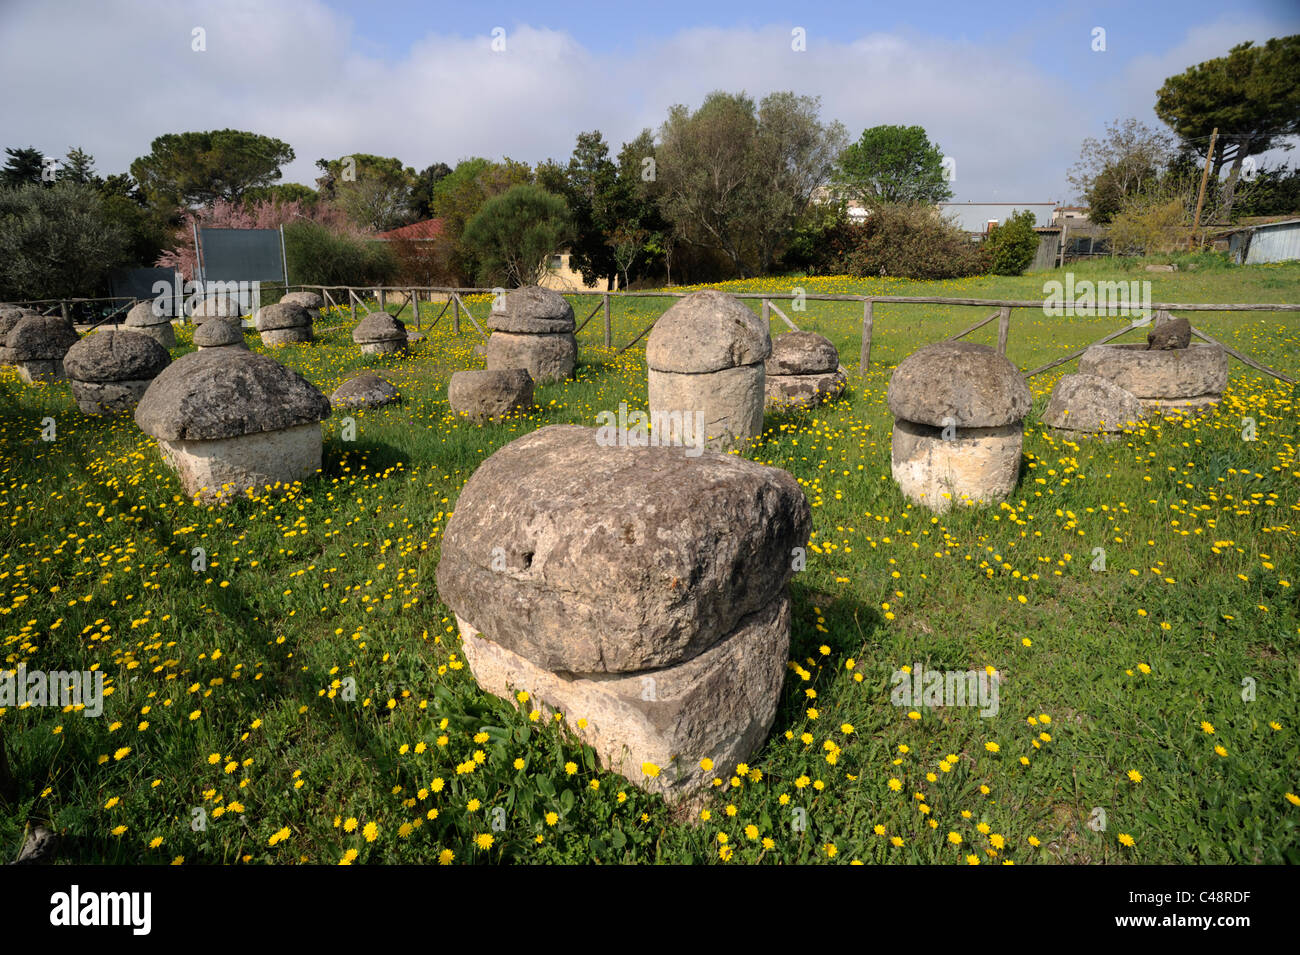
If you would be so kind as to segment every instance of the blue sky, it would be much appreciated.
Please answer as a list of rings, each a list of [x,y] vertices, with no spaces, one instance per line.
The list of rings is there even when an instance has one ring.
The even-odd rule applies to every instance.
[[[743,90],[756,98],[781,88],[822,97],[822,117],[842,120],[852,137],[878,123],[920,124],[957,164],[956,199],[975,201],[1071,200],[1065,174],[1085,137],[1101,135],[1105,122],[1133,116],[1155,126],[1154,93],[1164,78],[1241,42],[1300,32],[1300,4],[1294,0],[1052,3],[926,2],[859,3],[685,2],[418,3],[413,0],[0,0],[0,84],[19,93],[0,100],[1,145],[33,145],[54,156],[77,144],[96,156],[101,173],[123,171],[160,133],[233,126],[280,137],[297,151],[285,180],[313,183],[315,159],[364,152],[397,156],[414,168],[478,155],[526,160],[567,157],[578,132],[599,127],[614,149],[646,127],[656,128],[674,102],[696,106],[711,89]],[[492,28],[505,29],[506,50],[490,49]],[[806,51],[791,50],[791,29],[805,30]],[[1105,29],[1105,51],[1093,51],[1093,29]],[[205,49],[193,50],[192,34],[202,29]],[[50,68],[51,49],[59,50],[59,69]]]

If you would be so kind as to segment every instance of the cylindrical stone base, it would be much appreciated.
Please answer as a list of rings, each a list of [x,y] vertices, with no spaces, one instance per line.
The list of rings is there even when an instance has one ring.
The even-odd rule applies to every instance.
[[[576,337],[570,333],[542,334],[521,334],[493,331],[487,343],[485,354],[487,370],[526,369],[536,384],[559,381],[572,376],[576,363],[577,348]]]
[[[89,415],[110,415],[129,412],[133,410],[151,383],[153,379],[143,380],[108,382],[84,382],[71,379],[69,385],[73,396],[82,412]]]
[[[470,623],[457,616],[465,659],[481,689],[509,700],[525,689],[544,710],[564,713],[566,724],[595,751],[602,766],[620,774],[644,790],[661,793],[671,804],[709,787],[715,776],[729,777],[737,763],[747,760],[762,744],[774,719],[787,664],[791,626],[789,598],[782,593],[705,651],[681,663],[657,669],[613,674],[557,674],[484,637]],[[701,768],[703,759],[712,760],[711,770]]]
[[[661,435],[660,443],[698,445],[699,439],[694,430],[695,421],[703,420],[704,447],[723,451],[742,446],[762,433],[765,398],[765,374],[762,362],[707,373],[687,374],[650,369],[648,376],[648,396],[652,421],[661,420],[671,422],[667,439]],[[687,433],[673,434],[681,426]]]
[[[1004,500],[1015,488],[1018,478],[1023,437],[1022,423],[994,428],[953,428],[945,440],[943,429],[898,419],[894,423],[891,460],[893,477],[908,500],[941,513],[962,502],[989,503]]]
[[[270,347],[288,344],[312,342],[312,330],[310,326],[299,326],[287,328],[264,330],[260,334],[263,344]]]
[[[159,441],[159,448],[166,462],[176,471],[187,494],[198,494],[204,499],[214,499],[251,490],[258,491],[267,486],[286,485],[311,478],[321,467],[322,440],[320,423],[313,423],[275,431],[265,432],[224,439]]]

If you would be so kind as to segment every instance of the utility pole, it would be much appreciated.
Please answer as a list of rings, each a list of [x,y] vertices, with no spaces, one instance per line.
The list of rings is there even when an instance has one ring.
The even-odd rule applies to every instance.
[[[1192,233],[1189,237],[1188,251],[1191,251],[1200,222],[1200,217],[1210,168],[1218,133],[1217,126],[1212,132],[1196,206]]]

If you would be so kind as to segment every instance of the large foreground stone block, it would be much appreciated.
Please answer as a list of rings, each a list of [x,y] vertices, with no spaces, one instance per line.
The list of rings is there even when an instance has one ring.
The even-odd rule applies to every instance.
[[[505,698],[522,689],[567,717],[570,725],[597,750],[602,762],[645,788],[676,798],[706,785],[713,775],[699,769],[699,759],[712,758],[720,775],[751,754],[770,728],[787,661],[790,619],[786,586],[810,528],[810,509],[797,481],[785,472],[730,455],[665,446],[629,447],[598,443],[598,429],[553,425],[515,440],[488,458],[466,482],[446,531],[437,576],[439,595],[458,617],[469,667],[484,688]],[[643,772],[643,764],[654,764],[663,773]]]
[[[604,447],[596,442],[597,429],[555,424],[514,440],[487,458],[464,485],[445,534],[437,577],[441,598],[496,642],[551,670],[581,673],[630,672],[664,666],[698,654],[730,632],[737,620],[767,605],[786,585],[792,573],[792,549],[806,545],[812,514],[798,482],[789,473],[735,456],[706,451],[693,458],[681,447]]]
[[[702,653],[676,665],[624,675],[580,676],[552,672],[484,637],[458,615],[465,659],[481,688],[506,699],[523,689],[547,709],[564,714],[567,726],[596,751],[601,764],[648,791],[662,793],[670,802],[707,787],[716,775],[728,773],[757,750],[772,726],[787,666],[790,628],[790,602],[783,594],[749,617],[737,630]],[[711,758],[714,768],[705,772],[699,763]],[[660,770],[656,776],[646,774],[646,762]]]

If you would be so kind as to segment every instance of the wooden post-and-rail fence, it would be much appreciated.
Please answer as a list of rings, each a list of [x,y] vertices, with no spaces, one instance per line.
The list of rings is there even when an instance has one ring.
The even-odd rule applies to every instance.
[[[803,301],[861,301],[863,308],[858,374],[865,375],[870,367],[875,304],[995,307],[995,312],[946,340],[960,340],[996,320],[998,324],[998,351],[1005,356],[1007,351],[1014,309],[1045,310],[1049,303],[1035,300],[1001,300],[923,296],[867,296],[847,294],[801,293]],[[1154,315],[1127,324],[1091,344],[1104,344],[1130,331],[1168,320],[1172,311],[1300,311],[1300,304],[1268,303],[1154,303],[1144,309]],[[681,298],[691,293],[667,291],[621,291],[609,292],[580,290],[562,293],[571,296],[600,296],[600,301],[575,328],[575,334],[583,329],[599,310],[603,312],[605,349],[613,348],[610,309],[610,298]],[[417,325],[419,329],[418,293],[443,294],[453,309],[453,334],[459,334],[459,313],[463,310],[481,336],[487,335],[463,303],[462,295],[494,294],[497,289],[438,287],[400,289],[409,294]],[[1295,379],[1259,362],[1193,326],[1192,334],[1203,341],[1221,346],[1226,353],[1244,364],[1289,384],[1295,384]],[[763,320],[768,321],[773,311],[792,331],[799,331],[798,327],[775,302],[775,297],[768,293],[736,292],[731,294],[738,298],[760,300]],[[1089,346],[1024,373],[1029,378],[1080,357]],[[339,286],[298,286],[307,290],[317,289],[328,302],[328,290],[344,289],[365,308],[364,303],[354,295],[358,288]],[[657,322],[657,318],[615,353],[622,354],[647,336]],[[1090,308],[1089,314],[1113,314],[1119,310],[1114,305]],[[373,293],[382,300],[383,289],[359,289]]]
[[[863,312],[857,374],[866,375],[870,366],[876,305],[923,305],[993,307],[996,311],[946,340],[958,341],[996,320],[998,324],[998,351],[1005,356],[1010,336],[1013,310],[1026,309],[1043,312],[1049,303],[1036,300],[1002,300],[924,296],[876,296],[801,292],[801,301],[862,302]],[[433,305],[434,296],[443,296],[442,308],[429,327],[433,328],[450,307],[452,314],[452,334],[459,334],[462,312],[482,338],[489,336],[463,301],[465,295],[495,294],[499,289],[432,286],[377,287],[304,285],[288,285],[285,290],[316,291],[328,307],[338,309],[343,302],[354,312],[358,307],[368,315],[373,310],[365,303],[368,296],[378,302],[380,310],[386,310],[388,295],[396,293],[406,296],[406,303],[411,305],[417,330],[422,327],[419,296],[425,294]],[[1105,344],[1129,331],[1168,320],[1171,312],[1300,312],[1300,304],[1276,303],[1153,303],[1144,308],[1155,316],[1131,322],[1091,344]],[[611,298],[681,298],[691,293],[670,291],[606,291],[580,290],[561,293],[570,296],[599,296],[599,300],[574,332],[581,331],[598,312],[602,312],[604,348],[612,350]],[[1191,334],[1203,341],[1221,346],[1227,354],[1246,365],[1291,385],[1296,379],[1263,364],[1194,327]],[[776,303],[780,297],[758,292],[733,292],[735,298],[759,300],[765,321],[774,312],[793,331],[800,330]],[[107,301],[95,299],[53,300],[20,303],[66,314],[69,301]],[[1030,378],[1081,356],[1086,347],[1024,373]],[[653,328],[657,318],[614,353],[619,355],[643,339]],[[1088,314],[1115,314],[1119,309],[1111,304],[1089,308]],[[134,299],[100,322],[125,312]],[[1082,310],[1075,304],[1074,314]]]

